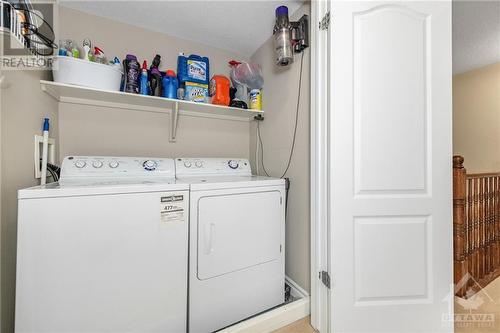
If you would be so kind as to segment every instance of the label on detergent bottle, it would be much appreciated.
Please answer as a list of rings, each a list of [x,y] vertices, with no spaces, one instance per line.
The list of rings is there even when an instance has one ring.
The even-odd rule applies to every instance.
[[[166,196],[162,196],[160,202],[160,219],[162,223],[181,222],[185,222],[185,215],[186,207],[185,195],[180,193]]]
[[[187,71],[188,77],[198,80],[203,80],[203,81],[207,80],[206,71],[207,73],[206,63],[201,61],[191,60],[187,60]]]
[[[186,82],[185,87],[185,99],[189,101],[200,102],[206,102],[208,98],[208,85],[204,84],[200,84],[191,82]]]

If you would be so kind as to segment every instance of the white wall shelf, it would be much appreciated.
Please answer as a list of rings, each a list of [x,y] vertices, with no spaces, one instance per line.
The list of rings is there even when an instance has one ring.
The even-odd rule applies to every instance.
[[[65,103],[125,109],[146,112],[150,112],[171,114],[170,120],[171,124],[170,137],[170,142],[175,142],[177,129],[178,117],[180,115],[230,120],[237,121],[250,121],[257,115],[263,115],[265,111],[255,110],[250,110],[204,103],[197,103],[188,101],[136,94],[113,91],[107,91],[91,88],[42,80],[40,80],[41,89],[59,102]]]

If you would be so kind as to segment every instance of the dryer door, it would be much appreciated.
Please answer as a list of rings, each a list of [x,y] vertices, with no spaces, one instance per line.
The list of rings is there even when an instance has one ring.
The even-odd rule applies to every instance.
[[[269,191],[242,193],[219,193],[213,191],[199,197],[197,213],[197,232],[198,238],[197,259],[198,269],[197,276],[201,281],[225,274],[245,269],[249,267],[273,261],[279,260],[282,249],[282,228],[284,224],[284,202],[280,191]]]

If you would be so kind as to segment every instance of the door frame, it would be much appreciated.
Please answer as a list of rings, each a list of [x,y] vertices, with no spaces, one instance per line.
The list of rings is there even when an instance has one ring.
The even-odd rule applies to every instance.
[[[310,31],[311,43],[311,69],[310,130],[310,205],[311,279],[311,300],[310,304],[311,318],[311,325],[317,330],[322,333],[330,332],[329,321],[330,291],[322,282],[320,275],[321,271],[329,272],[328,238],[329,232],[329,213],[328,204],[329,182],[328,162],[329,156],[328,133],[328,80],[329,76],[328,57],[328,41],[331,29],[320,30],[319,23],[330,8],[330,0],[316,0],[311,2],[311,27]]]

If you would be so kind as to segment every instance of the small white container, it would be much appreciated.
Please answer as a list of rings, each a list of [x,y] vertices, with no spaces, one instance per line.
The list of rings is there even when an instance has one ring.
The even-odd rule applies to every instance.
[[[57,56],[54,60],[53,76],[55,82],[63,83],[95,88],[104,90],[119,91],[123,74],[120,66],[108,65],[93,62],[81,59],[63,56]]]

